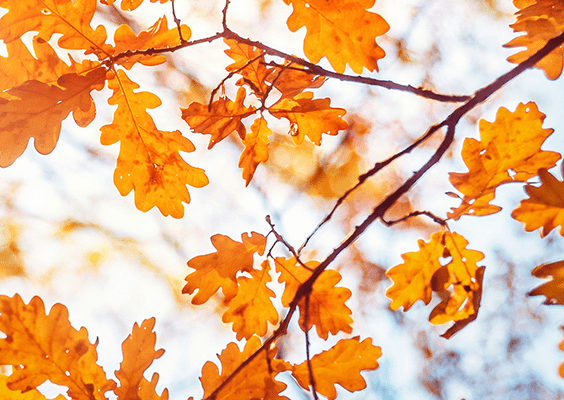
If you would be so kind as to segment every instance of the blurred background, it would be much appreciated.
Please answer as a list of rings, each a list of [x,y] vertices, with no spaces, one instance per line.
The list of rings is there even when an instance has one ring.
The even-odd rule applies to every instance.
[[[183,155],[189,164],[205,169],[211,184],[201,189],[189,189],[192,199],[181,220],[163,217],[156,208],[144,214],[135,208],[132,194],[122,198],[112,182],[119,145],[104,147],[99,144],[99,127],[112,121],[114,107],[106,105],[109,89],[94,93],[99,114],[94,122],[83,130],[67,119],[55,151],[42,157],[31,147],[10,167],[0,171],[0,294],[20,294],[26,302],[38,294],[49,308],[56,303],[67,305],[74,328],[87,327],[92,343],[98,338],[99,362],[111,379],[121,360],[121,344],[136,323],[156,316],[157,346],[167,351],[144,376],[159,372],[158,393],[167,386],[172,400],[203,397],[199,379],[204,362],[212,360],[235,338],[230,326],[221,323],[222,305],[218,297],[202,306],[190,305],[190,296],[181,294],[189,258],[214,251],[209,238],[218,232],[239,241],[243,232],[269,233],[264,217],[269,214],[281,234],[297,248],[364,171],[410,144],[433,124],[444,119],[457,105],[434,102],[410,94],[329,79],[314,97],[330,97],[332,106],[345,108],[349,128],[335,137],[325,135],[320,148],[307,141],[297,148],[288,136],[288,126],[276,119],[268,120],[275,134],[271,137],[269,162],[260,166],[247,189],[237,164],[243,145],[235,136],[207,151],[208,137],[191,133],[179,110],[194,101],[207,103],[210,92],[227,74],[224,68],[231,63],[222,40],[191,47],[168,56],[169,62],[157,67],[136,66],[127,74],[145,90],[158,94],[164,105],[150,112],[160,130],[180,129],[196,146],[196,152]],[[564,399],[564,380],[557,375],[564,356],[558,348],[564,316],[561,308],[542,306],[543,299],[525,295],[542,281],[530,275],[534,266],[564,258],[564,241],[555,230],[542,240],[538,232],[527,233],[509,214],[525,196],[522,184],[498,188],[495,204],[503,206],[502,213],[482,218],[465,217],[448,225],[469,240],[469,248],[485,253],[484,291],[478,319],[449,340],[439,337],[449,326],[432,326],[427,318],[437,300],[427,307],[418,301],[408,313],[390,311],[385,292],[391,283],[384,274],[387,269],[402,262],[402,253],[417,250],[417,238],[427,240],[439,227],[423,217],[389,228],[376,223],[332,265],[344,275],[341,284],[354,292],[348,303],[355,321],[353,334],[371,338],[383,351],[378,370],[364,373],[369,388],[353,394],[339,387],[339,399]],[[451,94],[470,95],[513,67],[505,59],[517,50],[501,47],[515,36],[510,27],[516,10],[509,0],[378,0],[372,10],[385,18],[392,28],[377,40],[388,55],[379,62],[380,72],[365,75]],[[542,148],[563,152],[562,78],[550,82],[539,69],[525,72],[459,122],[454,148],[387,215],[396,219],[414,210],[428,210],[441,217],[459,202],[444,193],[452,190],[447,173],[467,171],[459,155],[464,137],[479,137],[477,122],[482,117],[492,122],[500,105],[514,111],[519,102],[534,101],[547,116],[543,126],[556,129]],[[439,141],[432,140],[417,151],[401,159],[357,190],[306,247],[305,258],[322,260],[374,206],[432,155]],[[292,34],[285,25],[292,8],[279,0],[232,0],[227,23],[234,32],[288,53],[303,56],[304,29]],[[105,24],[111,38],[116,27],[127,22],[137,31],[148,28],[163,14],[172,22],[171,5],[148,3],[129,14],[114,6],[99,6],[93,25]],[[176,1],[177,16],[192,29],[192,40],[220,32],[223,1]],[[290,333],[277,344],[289,359],[300,363],[305,357],[303,334],[293,322]],[[294,400],[312,398],[286,375],[287,396]],[[311,350],[318,351],[329,348],[340,336],[327,341],[315,339]],[[52,397],[65,389],[45,383],[42,389]],[[227,94],[234,93],[235,77],[226,83]]]

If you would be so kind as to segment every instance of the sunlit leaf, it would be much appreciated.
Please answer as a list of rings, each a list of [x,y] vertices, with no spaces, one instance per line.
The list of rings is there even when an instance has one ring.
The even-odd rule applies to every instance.
[[[235,61],[226,67],[227,72],[236,72],[243,77],[236,84],[241,86],[245,84],[249,86],[257,97],[263,99],[268,91],[269,86],[265,80],[272,70],[272,68],[266,68],[264,57],[264,51],[252,46],[242,43],[237,42],[231,39],[225,39],[225,43],[230,47],[224,52]]]
[[[262,117],[256,119],[250,128],[251,132],[247,133],[243,141],[245,148],[240,157],[239,163],[239,167],[243,169],[243,176],[248,186],[259,164],[268,160],[268,147],[269,141],[268,137],[272,135],[272,131],[268,128],[266,120]]]
[[[532,274],[538,278],[549,279],[551,280],[536,287],[527,294],[530,296],[535,296],[542,295],[546,297],[544,304],[549,305],[564,305],[564,260],[538,266],[533,269]]]
[[[7,385],[9,378],[8,376],[2,375],[0,373],[0,398],[3,400],[49,400],[41,393],[35,389],[30,390],[25,392],[21,392],[20,390],[10,390]],[[63,395],[59,394],[56,398],[51,400],[67,400]]]

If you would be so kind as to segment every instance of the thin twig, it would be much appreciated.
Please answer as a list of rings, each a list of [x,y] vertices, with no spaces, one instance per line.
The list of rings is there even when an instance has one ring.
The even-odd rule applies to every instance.
[[[304,329],[306,344],[306,357],[309,374],[311,389],[314,399],[314,400],[318,400],[318,398],[316,386],[316,382],[314,377],[312,364],[310,354],[309,327],[308,329],[309,317],[309,306],[310,296],[309,294],[305,296],[304,324]]]
[[[227,13],[230,2],[230,0],[226,0],[225,5],[222,11],[222,25],[224,32],[228,30],[227,25]]]
[[[291,253],[299,264],[306,269],[310,271],[312,271],[312,269],[307,266],[300,260],[299,255],[296,251],[293,246],[288,243],[275,229],[275,225],[273,224],[269,215],[268,214],[265,218],[271,229],[271,232],[275,235],[277,242],[279,242],[283,244]]]
[[[396,220],[387,221],[383,216],[381,220],[385,225],[389,227],[394,225],[405,221],[414,217],[423,215],[428,217],[432,219],[436,223],[442,226],[447,226],[447,221],[435,215],[429,211],[414,211],[403,217]]]
[[[175,8],[175,0],[171,0],[171,4],[172,8],[173,19],[177,27],[179,35],[180,43],[182,44],[186,44],[187,42],[187,40],[183,38],[181,27],[181,21],[178,17],[177,19]]]

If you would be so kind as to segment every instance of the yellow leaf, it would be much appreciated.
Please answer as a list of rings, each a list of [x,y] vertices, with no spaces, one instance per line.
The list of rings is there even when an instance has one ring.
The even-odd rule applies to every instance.
[[[158,49],[174,47],[181,43],[177,26],[169,29],[166,16],[163,16],[152,26],[136,35],[129,25],[124,24],[118,27],[114,35],[115,46],[114,55],[129,51],[131,52],[152,49]],[[161,54],[149,54],[147,55],[138,55],[120,58],[117,62],[129,70],[134,64],[138,62],[144,65],[150,66],[162,64],[166,61],[166,57]],[[183,39],[188,40],[191,35],[191,31],[189,27],[185,25],[181,25]]]
[[[307,331],[314,325],[319,337],[327,340],[329,332],[334,335],[341,331],[347,333],[352,333],[352,324],[351,311],[344,303],[351,297],[351,292],[348,288],[334,286],[342,279],[340,273],[333,270],[324,270],[313,285],[309,296],[307,328],[305,322],[306,318],[305,309],[305,298],[301,299],[298,305],[300,312],[299,323],[302,330]],[[312,270],[320,263],[316,261],[310,261],[305,264],[309,270],[298,264],[294,257],[288,259],[280,258],[275,258],[276,269],[280,274],[278,281],[286,284],[281,300],[284,307],[288,307],[295,296],[299,286],[311,276]]]
[[[144,321],[140,326],[135,322],[132,333],[125,340],[122,345],[123,357],[120,367],[115,373],[120,382],[120,386],[114,389],[116,395],[118,400],[140,399],[147,400],[150,398],[142,395],[141,394],[141,384],[146,388],[144,390],[150,392],[150,383],[145,379],[143,375],[145,371],[152,363],[156,359],[165,354],[163,349],[155,350],[156,334],[152,331],[155,324],[155,317]],[[163,392],[163,400],[168,399],[168,393],[165,388],[166,395]],[[158,376],[156,373],[153,377],[156,383]]]
[[[376,42],[376,37],[385,34],[389,29],[389,25],[381,16],[368,10],[374,6],[375,0],[284,0],[286,4],[292,4],[293,12],[288,19],[287,24],[290,30],[294,32],[305,26],[307,31],[304,43],[304,52],[310,61],[317,63],[325,56],[336,72],[343,73],[347,63],[353,71],[360,74],[365,67],[370,71],[378,70],[377,61],[385,56],[385,52]]]
[[[215,400],[247,400],[264,399],[268,394],[271,399],[281,398],[277,395],[287,388],[285,384],[274,379],[279,372],[289,369],[288,362],[274,359],[276,348],[272,348],[265,350],[244,367],[216,396]],[[218,357],[221,363],[222,369],[220,374],[219,368],[211,361],[206,362],[202,370],[201,382],[204,389],[204,397],[207,397],[217,388],[251,355],[260,348],[261,344],[259,337],[253,336],[247,342],[241,353],[235,343],[229,343]]]
[[[551,279],[551,280],[541,285],[536,287],[527,294],[531,296],[545,295],[546,299],[543,304],[550,305],[564,305],[564,260],[555,262],[538,266],[533,269],[532,274],[533,275],[538,278]]]
[[[522,200],[517,208],[512,212],[511,216],[518,221],[525,223],[525,231],[532,231],[540,228],[541,237],[548,235],[556,226],[561,226],[560,233],[564,237],[564,183],[557,179],[547,171],[543,169],[538,172],[542,184],[538,187],[528,185],[524,188],[530,198]]]
[[[30,390],[25,392],[21,392],[20,390],[11,390],[7,387],[7,383],[9,379],[9,377],[0,374],[0,398],[3,400],[48,400],[45,396],[35,389]],[[51,400],[67,400],[64,396],[59,394],[56,398]]]
[[[513,182],[523,182],[536,175],[541,168],[551,168],[560,157],[559,153],[540,150],[543,143],[554,130],[541,128],[546,115],[539,112],[535,103],[531,102],[525,104],[520,103],[514,113],[502,107],[498,110],[496,120],[492,123],[480,119],[480,130],[481,142],[471,138],[465,139],[462,151],[462,157],[470,172],[464,173],[450,173],[450,182],[464,195],[461,205],[448,213],[448,217],[457,220],[463,215],[474,215],[479,216],[492,214],[497,212],[502,208],[488,203],[495,198],[495,189],[503,184]]]
[[[234,102],[225,97],[221,97],[209,105],[195,102],[190,104],[188,108],[182,109],[182,117],[190,126],[194,132],[198,133],[211,135],[208,148],[210,149],[215,145],[235,131],[244,139],[246,131],[245,127],[241,120],[246,117],[255,113],[255,107],[245,107],[243,103],[245,99],[245,88],[239,88],[236,98]]]
[[[92,345],[88,339],[88,333],[84,327],[77,331],[70,324],[66,307],[57,303],[51,308],[50,313],[46,314],[43,302],[39,297],[35,297],[26,305],[17,293],[14,297],[0,296],[0,329],[7,337],[0,340],[0,365],[11,365],[14,369],[8,380],[8,387],[12,390],[28,391],[35,388],[48,380],[54,384],[68,387],[68,395],[75,400],[106,400],[104,393],[115,388],[114,380],[107,380],[103,369],[96,364],[97,359],[96,344]]]
[[[229,306],[222,318],[223,323],[229,323],[233,322],[233,331],[237,333],[236,340],[248,339],[255,334],[259,336],[264,336],[267,332],[267,321],[275,325],[278,321],[278,313],[272,302],[271,298],[275,297],[275,293],[265,285],[272,280],[269,275],[270,267],[268,260],[264,260],[261,270],[254,269],[250,270],[251,278],[243,276],[237,279],[238,287],[238,291],[236,296],[229,302]]]
[[[291,128],[290,133],[295,144],[301,144],[306,136],[317,145],[321,145],[322,134],[337,135],[338,131],[346,129],[349,125],[341,118],[347,111],[341,108],[330,108],[330,98],[318,99],[312,100],[313,92],[303,92],[292,99],[284,98],[269,108],[269,112],[278,119],[285,118],[289,120]]]
[[[526,32],[526,34],[515,38],[503,46],[506,47],[525,47],[527,49],[508,57],[508,61],[514,63],[520,63],[528,58],[543,47],[550,39],[555,37],[564,32],[564,6],[560,0],[548,0],[522,1],[514,0],[514,5],[521,10],[516,13],[518,21],[511,26],[514,32]],[[552,80],[557,79],[561,74],[563,67],[563,59],[564,47],[561,45],[537,63],[535,67],[542,69],[547,77]]]
[[[359,372],[377,369],[379,365],[377,359],[382,355],[381,348],[373,345],[370,337],[360,342],[358,337],[349,339],[341,339],[337,344],[327,351],[314,355],[311,359],[311,363],[317,392],[332,400],[336,399],[337,395],[335,384],[339,385],[351,392],[362,390],[366,388],[366,382]],[[304,389],[309,389],[310,383],[309,369],[306,360],[302,363],[292,367],[292,374]]]
[[[255,253],[262,255],[266,245],[266,237],[252,231],[250,236],[246,234],[241,234],[242,242],[237,242],[226,236],[218,234],[211,237],[211,242],[217,251],[210,254],[195,257],[188,261],[188,266],[196,270],[186,277],[187,283],[181,292],[191,294],[197,289],[198,293],[191,300],[192,304],[204,304],[221,287],[226,301],[231,301],[238,291],[237,286],[237,273],[241,271],[250,272],[253,268],[254,261],[253,257]]]
[[[268,128],[266,120],[262,117],[256,119],[251,126],[251,132],[247,134],[243,140],[245,148],[240,157],[239,163],[239,167],[243,169],[243,177],[248,185],[252,179],[258,165],[262,162],[266,162],[268,159],[268,147],[269,141],[268,136],[272,135],[272,131]]]
[[[272,70],[272,68],[266,68],[264,57],[264,52],[256,47],[241,43],[231,39],[223,39],[230,48],[224,52],[235,61],[226,68],[227,72],[240,71],[236,72],[243,77],[236,83],[239,85],[247,84],[253,91],[256,96],[261,99],[265,98],[269,88],[265,80]]]
[[[30,138],[34,138],[34,145],[37,151],[42,154],[49,154],[54,150],[59,137],[62,121],[72,112],[76,123],[81,127],[85,127],[94,119],[96,112],[94,102],[89,93],[93,90],[99,90],[103,88],[106,74],[105,69],[97,68],[82,76],[74,73],[62,75],[54,86],[34,80],[27,81],[0,94],[0,119],[0,167],[8,167],[23,153],[27,146]]]
[[[186,185],[198,188],[208,185],[208,179],[203,170],[191,166],[184,161],[179,152],[191,152],[195,149],[192,143],[177,130],[172,132],[158,130],[151,116],[146,110],[158,107],[162,103],[157,96],[149,92],[134,92],[139,86],[129,78],[122,69],[109,79],[109,87],[113,90],[113,94],[107,102],[111,105],[118,105],[113,122],[102,127],[100,140],[103,145],[110,145],[120,141],[120,150],[114,175],[114,182],[122,197],[135,190],[135,206],[142,211],[147,211],[156,206],[165,217],[169,215],[180,219],[184,214],[183,202],[190,203],[190,197]]]

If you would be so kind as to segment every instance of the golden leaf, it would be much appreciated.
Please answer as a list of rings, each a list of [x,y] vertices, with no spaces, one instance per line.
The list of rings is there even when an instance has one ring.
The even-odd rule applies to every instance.
[[[251,126],[251,132],[247,134],[243,140],[245,147],[244,151],[241,154],[239,162],[239,167],[243,169],[243,177],[248,185],[252,179],[259,164],[268,160],[268,147],[269,141],[268,137],[272,135],[272,131],[268,128],[266,120],[262,117],[256,119]]]
[[[225,43],[230,47],[224,52],[235,61],[226,67],[227,72],[240,71],[236,72],[243,77],[236,83],[239,85],[247,84],[253,91],[256,96],[261,99],[265,98],[269,88],[266,82],[267,76],[271,73],[272,68],[266,68],[264,57],[264,51],[248,45],[231,39],[224,39]]]
[[[564,305],[564,260],[555,262],[538,266],[533,269],[532,274],[533,275],[538,278],[551,279],[551,280],[541,285],[536,287],[527,294],[531,296],[545,295],[546,299],[543,304],[550,305]]]

